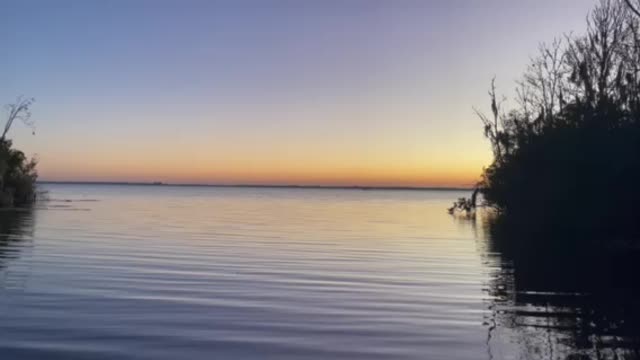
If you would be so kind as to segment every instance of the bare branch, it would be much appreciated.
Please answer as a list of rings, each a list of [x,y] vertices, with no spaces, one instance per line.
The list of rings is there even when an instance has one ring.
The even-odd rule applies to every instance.
[[[32,98],[28,98],[18,97],[15,103],[6,105],[6,108],[8,112],[8,117],[3,130],[2,136],[0,136],[0,141],[5,141],[6,136],[15,120],[19,120],[32,129],[34,128],[34,123],[31,119],[31,113],[29,109],[35,100]]]
[[[625,2],[633,13],[635,13],[639,18],[640,16],[640,7],[637,7],[632,4],[631,0],[624,0]]]

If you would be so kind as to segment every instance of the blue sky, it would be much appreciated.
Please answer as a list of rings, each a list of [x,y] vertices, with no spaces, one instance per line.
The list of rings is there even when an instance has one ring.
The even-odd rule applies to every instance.
[[[586,14],[595,2],[584,0],[509,1],[505,0],[400,1],[135,1],[126,1],[3,1],[0,16],[0,40],[5,50],[0,59],[0,103],[10,103],[18,94],[36,97],[32,118],[38,123],[36,137],[19,125],[10,133],[18,146],[29,154],[38,154],[41,178],[53,180],[121,180],[132,181],[296,183],[410,185],[470,184],[491,157],[472,106],[484,107],[489,80],[495,75],[502,92],[510,94],[517,78],[540,43],[571,31],[582,32]]]

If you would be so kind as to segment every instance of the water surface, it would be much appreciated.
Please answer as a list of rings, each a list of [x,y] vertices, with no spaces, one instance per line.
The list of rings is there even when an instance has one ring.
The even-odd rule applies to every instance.
[[[532,291],[517,277],[518,267],[493,247],[480,221],[450,217],[445,210],[455,198],[469,194],[452,191],[410,191],[188,187],[104,185],[47,185],[51,200],[30,211],[0,213],[0,357],[22,359],[475,359],[566,358],[579,355],[589,358],[637,358],[636,328],[627,326],[627,334],[604,334],[606,320],[581,337],[579,319],[601,303],[585,301],[590,294]],[[637,298],[626,293],[620,312],[635,307]]]

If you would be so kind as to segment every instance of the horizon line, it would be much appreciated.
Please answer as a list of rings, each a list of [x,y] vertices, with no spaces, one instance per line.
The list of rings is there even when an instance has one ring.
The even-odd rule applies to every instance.
[[[181,183],[149,182],[106,181],[52,181],[45,180],[36,182],[39,184],[84,185],[124,185],[147,186],[163,186],[186,187],[190,186],[197,187],[222,187],[245,188],[290,188],[313,189],[348,189],[371,190],[430,190],[451,191],[472,190],[474,187],[448,186],[374,186],[352,185],[327,185],[311,184],[307,185],[303,184],[235,184]]]

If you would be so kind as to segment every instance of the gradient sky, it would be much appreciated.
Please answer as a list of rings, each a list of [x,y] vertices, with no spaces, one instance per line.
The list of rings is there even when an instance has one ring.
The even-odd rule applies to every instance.
[[[595,0],[429,0],[203,1],[88,1],[0,1],[0,103],[11,103],[18,94],[36,97],[32,118],[37,122],[36,135],[17,123],[10,135],[19,149],[38,156],[41,179],[93,181],[157,181],[191,183],[267,183],[290,184],[433,186],[468,185],[476,181],[482,168],[490,162],[490,149],[471,107],[487,108],[487,86],[495,74],[500,91],[508,95],[539,44],[571,31],[583,32],[585,17]]]

